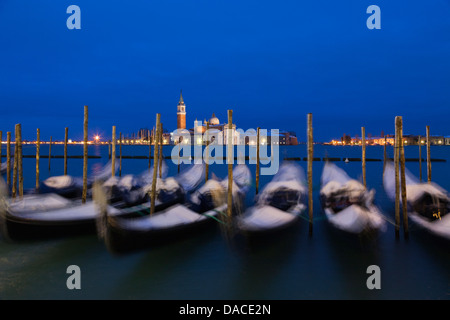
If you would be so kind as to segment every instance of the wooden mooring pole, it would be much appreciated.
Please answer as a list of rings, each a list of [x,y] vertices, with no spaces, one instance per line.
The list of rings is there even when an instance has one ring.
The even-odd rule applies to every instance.
[[[162,134],[163,127],[161,122],[160,121],[159,134],[159,150],[160,148],[159,154],[159,158],[157,162],[158,163],[159,173],[159,178],[162,179],[162,161],[163,137],[163,132]]]
[[[23,161],[22,144],[21,125],[22,124],[18,124],[18,138],[16,143],[18,144],[18,151],[17,155],[18,159],[18,169],[19,187],[19,195],[22,199],[23,195]]]
[[[36,190],[39,190],[39,184],[40,166],[40,130],[41,129],[37,128],[37,132],[36,149]]]
[[[111,176],[114,177],[115,175],[115,170],[116,152],[116,126],[112,126],[112,152],[111,157],[112,171]]]
[[[6,149],[7,155],[7,182],[8,190],[10,190],[11,186],[11,152],[10,148],[11,140],[11,132],[8,131],[7,134],[7,151]]]
[[[150,214],[151,216],[154,212],[155,208],[155,203],[157,175],[157,165],[158,153],[159,149],[157,143],[158,145],[158,139],[154,139],[154,156],[153,177],[152,181],[151,198],[151,203]],[[159,133],[160,114],[158,113],[156,116],[156,127],[155,138],[158,137]]]
[[[400,192],[399,169],[399,149],[400,143],[399,118],[398,115],[395,119],[395,137],[394,154],[395,176],[395,234],[397,238],[399,235],[400,213]]]
[[[419,154],[419,181],[422,182],[422,160],[421,143],[421,138],[420,134],[418,138]]]
[[[121,177],[122,167],[122,134],[120,131],[119,136],[119,177]]]
[[[83,130],[84,134],[83,161],[83,184],[82,199],[82,203],[86,203],[87,193],[87,183],[88,161],[88,106],[84,106],[84,121]]]
[[[68,160],[67,154],[68,136],[68,127],[66,127],[65,130],[64,151],[64,175],[67,175],[67,158]]]
[[[15,198],[16,198],[18,186],[18,142],[17,144],[18,138],[18,126],[16,123],[15,128],[15,140],[14,155],[13,172],[12,191],[12,197]]]
[[[178,173],[180,173],[180,145],[181,141],[179,139],[178,144],[178,163],[177,165]]]
[[[205,156],[205,182],[207,182],[209,178],[209,123],[207,120],[206,125],[206,137]]]
[[[399,129],[400,143],[400,164],[401,186],[402,207],[403,225],[404,233],[405,237],[408,237],[408,228],[407,205],[406,183],[405,164],[404,143],[403,138],[403,125],[402,118],[400,115],[399,120]]]
[[[363,184],[365,188],[367,188],[366,177],[366,148],[365,131],[365,127],[363,127],[361,128],[362,138],[362,142],[361,140],[362,148],[362,172]]]
[[[51,154],[52,140],[52,136],[50,136],[49,149],[49,154],[48,158],[49,156],[48,163],[48,169],[50,172],[51,168]]]
[[[256,153],[256,174],[255,181],[256,187],[255,185],[256,190],[256,194],[258,194],[259,190],[259,183],[260,165],[260,127],[258,127],[257,130]]]
[[[308,161],[307,166],[308,191],[308,196],[309,218],[309,235],[312,236],[313,224],[313,170],[312,166],[313,156],[313,136],[312,117],[312,113],[308,113],[307,116],[307,161]]]
[[[230,222],[231,221],[233,205],[232,193],[233,175],[233,158],[234,160],[233,154],[232,125],[232,115],[233,111],[228,109],[228,121],[227,144],[227,152],[228,174],[228,182],[227,205],[227,216]]]
[[[385,164],[386,166],[387,156],[387,138],[385,135],[384,140],[384,147],[383,162],[383,171],[384,173]]]
[[[150,171],[151,167],[151,142],[152,144],[151,137],[151,132],[152,131],[148,130],[148,134],[149,150],[149,155],[148,168]]]
[[[431,156],[430,147],[431,143],[430,138],[430,127],[428,126],[426,126],[426,131],[427,155],[427,178],[428,183],[431,183],[431,176],[432,172],[431,163]]]

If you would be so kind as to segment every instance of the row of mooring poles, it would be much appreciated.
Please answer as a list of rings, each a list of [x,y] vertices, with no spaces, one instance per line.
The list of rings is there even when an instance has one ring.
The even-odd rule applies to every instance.
[[[426,143],[427,165],[427,182],[431,184],[431,160],[430,143],[429,126],[426,126]],[[418,145],[419,151],[418,149],[419,156],[418,160],[419,164],[419,180],[421,183],[423,179],[422,168],[422,139],[423,137],[419,135],[418,138]],[[387,138],[385,135],[384,148],[384,153],[383,162],[384,160],[383,170],[384,172],[384,167],[388,159],[386,150],[387,146]]]
[[[11,188],[13,199],[19,192],[19,196],[23,194],[23,171],[22,148],[21,124],[16,124],[15,129],[15,146],[13,156],[11,153],[11,132],[7,131],[6,156],[6,176],[8,189]],[[40,129],[37,127],[37,133],[35,145],[36,145],[36,179],[35,186],[36,190],[39,190],[40,182],[40,147],[41,143],[40,134]],[[67,144],[68,128],[65,128],[64,153],[64,175],[67,175]],[[48,161],[48,170],[51,171],[51,159],[52,157],[51,150],[53,142],[52,136],[50,135]],[[13,171],[13,183],[11,183],[11,171]],[[0,130],[0,141],[2,141],[2,133]],[[14,157],[14,159],[11,166],[11,158]],[[0,159],[1,157],[1,150],[0,152]]]
[[[11,198],[23,197],[23,165],[21,124],[15,124],[15,141],[13,166],[11,167],[11,132],[7,132],[6,164],[7,186],[12,189]],[[84,106],[83,137],[83,181],[82,202],[85,203],[87,196],[88,140],[88,106]],[[155,145],[159,146],[155,150],[155,163],[159,168],[159,176],[162,177],[162,147],[163,143],[162,122],[157,125],[158,130],[155,136]],[[36,178],[35,185],[37,191],[40,185],[40,130],[38,127],[36,142]],[[112,154],[112,176],[115,176],[116,134],[116,127],[113,125]],[[64,149],[64,175],[67,175],[67,165],[68,127],[65,128]],[[122,133],[120,133],[119,144],[120,151],[119,164],[119,175],[121,175],[122,161]],[[51,169],[51,155],[52,137],[50,137],[49,150],[49,159],[48,168]],[[0,130],[0,141],[3,141],[3,132]],[[11,169],[13,174],[13,178],[11,182]],[[0,149],[0,159],[2,158],[1,147]],[[151,149],[151,142],[149,137],[150,151]],[[153,173],[157,173],[157,167]],[[151,159],[149,155],[149,166]]]
[[[403,133],[403,123],[401,115],[395,118],[395,133],[394,154],[395,176],[395,232],[397,237],[399,236],[400,224],[400,198],[402,203],[402,220],[405,237],[408,237],[409,231],[408,225],[407,208],[406,179],[406,172]],[[312,171],[313,149],[312,113],[307,115],[307,172],[309,217],[310,235],[312,234],[313,208],[312,187]],[[366,150],[365,127],[361,127],[362,137],[361,143],[362,147],[362,174],[364,187],[367,188],[366,173]],[[428,183],[431,183],[431,164],[430,139],[429,126],[426,126],[427,144],[427,173]],[[387,160],[386,146],[387,144],[387,139],[385,136],[384,151],[384,166]],[[421,140],[419,136],[419,161],[421,161],[421,148],[420,150]],[[421,162],[420,165],[421,172]]]
[[[408,228],[405,165],[405,159],[403,133],[403,122],[401,116],[396,116],[395,122],[394,164],[395,168],[395,232],[398,237],[400,229],[400,196],[402,204],[402,214],[405,237],[408,237]],[[12,186],[12,197],[14,198],[18,195],[23,198],[23,176],[21,124],[15,124],[15,145],[13,167],[13,179],[11,183],[11,132],[7,132],[7,181],[8,187]],[[312,235],[313,213],[313,186],[312,182],[313,140],[312,113],[307,113],[307,170],[309,221],[309,231]],[[162,124],[160,120],[160,114],[156,116],[156,131],[154,135],[154,166],[152,186],[151,213],[154,213],[156,182],[159,168],[159,177],[162,178],[162,155],[163,135]],[[232,213],[233,151],[232,118],[232,110],[228,110],[227,160],[228,166],[228,176],[227,215],[230,219]],[[83,186],[82,201],[86,203],[87,187],[88,131],[88,107],[84,105],[84,120],[83,131],[84,135],[83,170]],[[39,189],[40,159],[40,131],[38,127],[36,143],[36,189]],[[366,178],[366,152],[365,129],[362,126],[362,167],[364,187],[367,187]],[[429,184],[431,180],[430,132],[429,126],[426,126],[427,166],[427,178]],[[259,191],[260,129],[258,126],[257,136],[256,195]],[[115,176],[116,146],[116,127],[113,125],[112,136],[112,176]],[[64,174],[67,175],[67,154],[68,130],[66,126],[64,144]],[[122,132],[119,136],[120,149],[119,173],[121,176],[122,158]],[[419,164],[421,173],[421,139],[419,135]],[[149,134],[149,167],[151,162],[151,140]],[[209,171],[209,161],[206,161],[206,181],[208,181]],[[49,171],[50,166],[52,138],[50,136],[49,155]],[[387,161],[386,148],[387,141],[385,136],[384,153],[384,160]],[[208,149],[209,142],[207,138],[206,153],[209,156]],[[0,141],[2,141],[2,134],[0,130]],[[207,123],[207,131],[210,123]]]
[[[112,169],[112,176],[114,177],[115,175],[117,147],[117,143],[119,143],[119,177],[122,173],[122,154],[123,136],[121,132],[119,132],[119,139],[116,139],[117,134],[116,133],[116,126],[112,126],[112,136],[111,143],[109,143],[109,158],[111,159]],[[162,150],[163,142],[163,131],[162,124],[160,121],[159,125],[159,129],[155,134],[156,138],[153,139],[155,145],[159,148],[158,153],[158,158],[154,162],[157,166],[157,171],[160,178],[162,178],[162,166],[163,154]],[[151,166],[151,148],[150,131],[148,131],[149,135],[149,169]]]

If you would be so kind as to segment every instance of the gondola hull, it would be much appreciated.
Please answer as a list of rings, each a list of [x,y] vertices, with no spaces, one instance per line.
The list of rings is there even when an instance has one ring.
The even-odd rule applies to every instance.
[[[420,204],[426,205],[423,201],[426,199],[443,203],[448,205],[450,201],[447,191],[442,188],[438,185],[434,183],[422,183],[406,169],[405,173],[407,202],[407,213],[409,218],[414,224],[435,237],[439,237],[445,241],[450,239],[450,215],[447,207],[434,206],[425,210],[426,212],[422,211],[423,214],[419,214]],[[385,169],[383,176],[383,184],[387,195],[393,202],[395,199],[395,170],[392,163],[387,163]]]
[[[323,208],[328,221],[333,227],[346,232],[359,235],[360,234],[366,234],[378,232],[380,230],[384,230],[385,222],[379,210],[376,206],[369,206],[368,209],[354,204],[346,208],[338,213],[334,213],[330,208]]]
[[[278,172],[257,197],[255,205],[246,210],[243,215],[237,217],[237,221],[236,225],[239,232],[249,238],[261,238],[273,236],[275,233],[279,233],[297,224],[300,220],[300,216],[306,207],[304,203],[306,196],[306,189],[304,185],[305,180],[303,170],[296,164],[288,162],[284,162],[281,166]]]
[[[440,219],[432,220],[434,221],[429,221],[425,219],[416,212],[412,211],[413,212],[408,212],[410,219],[418,226],[424,229],[428,232],[434,235],[445,239],[450,240],[450,214],[446,214],[445,216]]]
[[[95,220],[75,221],[63,224],[55,223],[46,224],[28,223],[27,221],[6,219],[6,220],[0,222],[1,237],[9,241],[17,241],[40,240],[60,238],[74,236],[89,234],[95,234]]]
[[[204,232],[204,228],[211,230],[208,226],[215,225],[228,225],[227,202],[228,179],[221,180],[209,179],[204,185],[189,196],[185,202],[179,203],[159,212],[147,216],[134,219],[124,219],[120,217],[122,209],[110,210],[102,208],[102,212],[97,222],[98,237],[104,240],[109,251],[116,253],[122,253],[155,246],[181,240]],[[243,197],[250,184],[251,174],[247,166],[239,165],[233,169],[232,212],[240,210],[243,206]],[[125,209],[133,212],[133,207]]]
[[[275,233],[279,233],[298,224],[300,220],[300,212],[294,212],[290,210],[284,211],[269,205],[265,205],[261,206],[256,206],[249,209],[245,218],[238,218],[237,224],[239,229],[245,236],[258,237],[273,236]]]
[[[120,254],[140,250],[144,248],[151,248],[178,241],[203,233],[207,230],[213,230],[215,225],[220,223],[220,212],[226,212],[226,204],[220,207],[202,214],[198,214],[181,204],[178,204],[151,216],[143,218],[139,218],[137,222],[132,219],[125,220],[119,217],[115,217],[109,213],[104,218],[104,228],[101,232],[107,247],[110,252]],[[182,211],[183,216],[189,215],[186,221],[177,220],[182,216],[177,214],[177,211]],[[171,223],[167,223],[162,220],[171,221]]]
[[[0,231],[4,238],[11,241],[68,236],[77,234],[96,233],[96,221],[99,217],[99,209],[97,204],[89,198],[84,204],[80,198],[71,199],[56,193],[44,193],[40,194],[28,194],[19,199],[0,199]],[[111,205],[107,206],[107,210],[124,218],[132,218],[138,216],[144,216],[150,214],[150,199],[140,195],[147,195],[148,184],[146,184],[147,173],[135,179],[131,175],[121,181],[122,185],[127,184],[126,191],[137,191],[138,197],[123,193],[113,199],[102,191],[102,197],[110,201]],[[155,203],[155,213],[177,204],[185,201],[185,192],[193,190],[204,178],[203,171],[203,165],[195,165],[190,169],[185,171],[176,177],[157,181],[158,193]],[[59,176],[46,179],[47,185],[55,190],[66,190],[65,186],[77,185],[72,177]],[[112,170],[107,171],[103,170],[102,177]],[[125,210],[132,205],[133,210]],[[176,178],[183,184],[182,188]],[[115,184],[120,180],[116,179]],[[110,187],[115,185],[111,183]]]

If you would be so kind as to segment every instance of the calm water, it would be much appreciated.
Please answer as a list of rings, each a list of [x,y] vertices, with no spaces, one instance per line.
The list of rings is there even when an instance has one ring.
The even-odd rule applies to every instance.
[[[308,224],[305,220],[288,233],[275,237],[264,243],[250,246],[241,241],[226,241],[218,226],[209,232],[175,243],[122,256],[111,255],[95,235],[47,241],[20,243],[6,243],[0,240],[0,299],[289,299],[435,299],[450,300],[450,242],[440,241],[410,224],[410,237],[396,239],[393,225],[388,224],[387,231],[370,240],[361,241],[357,238],[347,236],[329,227],[325,220],[318,201],[319,184],[323,161],[316,161],[313,166],[314,194],[314,227],[312,236],[308,236]],[[376,190],[376,202],[390,221],[394,218],[393,204],[387,199],[382,186],[382,162],[367,162],[367,185]],[[450,147],[432,147],[432,158],[445,159],[449,162],[433,162],[433,180],[450,191]],[[360,157],[361,149],[357,147],[339,147],[315,146],[315,157]],[[370,290],[366,288],[367,268],[371,265],[378,265],[381,270],[381,290]],[[68,290],[66,286],[68,265],[78,265],[81,270],[81,290]],[[148,159],[124,159],[122,173],[140,173],[148,168]],[[41,159],[41,179],[63,173],[63,159],[52,159],[52,169],[48,172],[48,159]],[[108,146],[90,146],[89,154],[103,155],[102,159],[89,159],[90,170],[107,162]],[[25,188],[33,188],[35,181],[35,159],[24,159]],[[280,148],[281,157],[306,157],[305,145]],[[353,177],[361,179],[361,162],[342,162],[336,162]],[[69,175],[82,176],[82,159],[68,159]],[[148,147],[123,146],[123,155],[148,155]],[[367,147],[367,158],[383,158],[383,147]],[[220,177],[225,177],[227,170],[225,165],[213,165],[211,171]],[[418,158],[418,147],[406,147],[406,158]],[[419,176],[419,162],[406,162],[407,168]],[[82,146],[70,146],[70,154],[82,155]],[[63,146],[52,146],[52,155],[63,155]],[[251,205],[254,194],[254,185],[247,195],[246,204]],[[24,154],[35,154],[34,146],[24,146]],[[169,162],[169,175],[176,174],[176,167]],[[267,183],[271,177],[261,176],[261,185]],[[41,146],[41,155],[48,154],[47,146]],[[423,176],[426,180],[426,164],[422,163]],[[306,170],[306,160],[297,162]],[[392,148],[387,153],[392,157]],[[254,172],[255,164],[249,167]],[[424,159],[426,148],[422,148]],[[170,154],[168,147],[164,154]]]

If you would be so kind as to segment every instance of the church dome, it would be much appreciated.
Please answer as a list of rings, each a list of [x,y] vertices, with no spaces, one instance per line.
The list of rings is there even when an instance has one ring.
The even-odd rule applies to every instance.
[[[210,117],[209,123],[212,125],[219,125],[220,123],[218,118],[216,117],[214,113],[213,112],[211,119]]]

